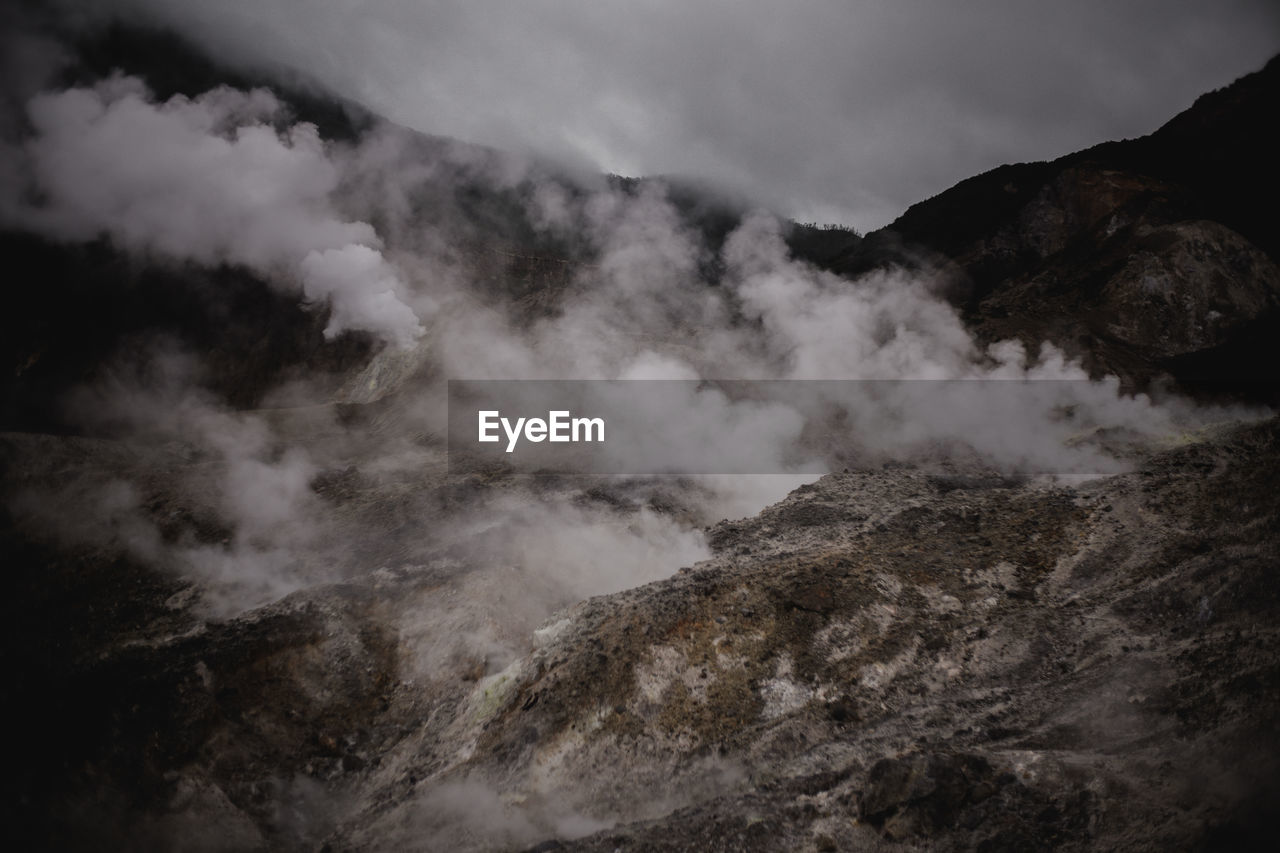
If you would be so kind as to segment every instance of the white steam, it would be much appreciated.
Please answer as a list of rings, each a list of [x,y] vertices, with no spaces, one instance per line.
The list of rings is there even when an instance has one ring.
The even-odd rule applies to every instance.
[[[104,234],[124,248],[207,265],[241,264],[288,288],[300,285],[306,299],[333,306],[327,337],[349,329],[368,331],[396,345],[409,346],[424,332],[416,314],[402,299],[407,286],[380,254],[380,241],[370,224],[339,218],[329,201],[340,177],[313,125],[300,123],[278,132],[269,122],[281,120],[284,108],[270,92],[261,89],[245,92],[220,87],[192,100],[179,96],[156,104],[138,79],[115,77],[94,86],[38,95],[30,101],[28,113],[36,134],[26,145],[34,203],[10,197],[4,200],[6,220],[61,240],[90,241]]]
[[[188,443],[218,463],[201,475],[214,512],[230,532],[224,541],[166,541],[123,516],[143,514],[128,489],[117,489],[104,506],[133,551],[158,564],[172,565],[221,591],[227,612],[351,571],[324,550],[357,551],[311,484],[322,471],[353,465],[378,483],[431,459],[414,436],[440,426],[444,399],[438,378],[878,379],[1057,379],[1032,406],[997,406],[927,382],[912,390],[873,393],[858,387],[820,402],[843,413],[844,423],[831,428],[812,407],[730,400],[716,393],[689,394],[665,411],[636,411],[635,418],[685,424],[688,446],[638,442],[628,462],[633,470],[690,470],[722,458],[755,460],[784,477],[706,477],[677,487],[679,512],[659,515],[634,504],[623,515],[585,507],[564,493],[530,491],[481,500],[458,513],[422,522],[414,555],[455,545],[479,564],[517,572],[539,593],[522,626],[575,599],[653,580],[707,555],[697,525],[757,510],[799,482],[795,442],[815,426],[831,431],[853,456],[916,455],[961,442],[993,466],[1109,471],[1096,451],[1073,439],[1104,425],[1159,432],[1171,430],[1170,411],[1119,394],[1116,382],[1094,383],[1050,346],[1031,360],[1018,342],[978,347],[953,309],[934,294],[928,275],[886,271],[849,282],[790,257],[775,218],[748,215],[720,246],[711,244],[683,218],[659,181],[630,192],[598,181],[573,186],[520,160],[381,127],[349,147],[329,149],[309,123],[286,126],[286,108],[270,92],[222,89],[158,104],[136,79],[115,77],[92,87],[40,94],[28,103],[33,132],[23,148],[31,170],[28,192],[3,199],[8,221],[61,240],[87,241],[104,234],[127,250],[203,264],[240,263],[330,309],[328,335],[361,328],[403,347],[424,339],[411,353],[382,351],[361,375],[398,406],[376,438],[332,438],[322,447],[302,436],[274,433],[258,415],[232,413],[181,386],[102,388],[99,408],[124,413],[132,431]],[[554,301],[533,310],[481,282],[484,261],[456,247],[484,244],[487,223],[508,216],[516,189],[520,214],[544,237],[584,248]],[[496,207],[477,213],[479,224],[460,221],[456,198],[468,194]],[[433,317],[429,339],[409,302]]]

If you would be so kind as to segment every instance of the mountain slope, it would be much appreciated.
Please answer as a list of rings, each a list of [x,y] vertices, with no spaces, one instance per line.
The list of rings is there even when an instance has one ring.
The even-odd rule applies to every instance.
[[[938,268],[949,297],[984,341],[1016,337],[1033,346],[1046,339],[1081,357],[1096,374],[1111,372],[1139,385],[1165,373],[1183,381],[1211,381],[1237,393],[1270,395],[1275,390],[1250,388],[1251,383],[1270,381],[1267,365],[1275,361],[1280,319],[1280,222],[1273,202],[1280,190],[1280,170],[1275,157],[1280,138],[1271,114],[1280,92],[1280,57],[1263,69],[1201,99],[1150,136],[1100,145],[1048,162],[1004,166],[966,180],[937,196],[912,206],[892,224],[823,258],[824,266],[850,276],[890,262]]]

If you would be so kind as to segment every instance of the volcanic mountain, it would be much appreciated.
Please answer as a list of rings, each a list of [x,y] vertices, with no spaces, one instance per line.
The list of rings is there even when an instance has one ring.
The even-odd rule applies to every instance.
[[[1275,107],[1280,61],[1206,96],[1147,138],[1103,144],[1052,162],[1009,165],[966,180],[871,234],[790,223],[766,225],[746,201],[685,181],[593,176],[397,127],[283,72],[233,72],[168,34],[120,27],[66,36],[70,60],[47,89],[159,116],[186,115],[207,91],[269,89],[282,107],[266,118],[208,129],[223,145],[263,131],[288,153],[320,152],[339,176],[329,196],[342,224],[367,223],[388,266],[443,306],[414,345],[396,348],[367,327],[328,333],[339,303],[302,297],[295,272],[230,256],[214,262],[130,244],[109,222],[87,237],[69,238],[42,219],[6,218],[2,465],[3,662],[11,763],[0,793],[7,828],[20,849],[431,850],[1255,849],[1266,843],[1280,788],[1280,497],[1280,422],[1266,410],[1280,324]],[[600,334],[567,339],[567,330],[607,328],[665,358],[711,359],[722,345],[763,365],[792,365],[815,324],[775,352],[780,316],[761,306],[770,275],[789,282],[782,305],[876,306],[873,353],[890,352],[928,321],[953,336],[967,371],[1080,362],[1074,381],[1107,376],[1197,416],[1179,429],[1104,424],[1072,440],[1107,452],[1120,473],[1063,479],[969,452],[873,459],[760,500],[740,519],[711,482],[687,477],[591,478],[451,470],[429,396],[457,364],[525,364],[549,337],[586,360]],[[504,332],[467,350],[450,323]],[[858,329],[834,328],[837,354],[858,348]],[[15,131],[26,153],[47,141],[31,123]],[[761,244],[785,254],[752,279]]]

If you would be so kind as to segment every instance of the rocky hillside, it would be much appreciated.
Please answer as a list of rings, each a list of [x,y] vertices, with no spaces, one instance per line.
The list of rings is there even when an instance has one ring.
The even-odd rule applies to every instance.
[[[5,537],[6,563],[17,570],[6,605],[6,670],[18,704],[7,800],[37,837],[60,849],[113,845],[162,850],[199,832],[198,849],[522,849],[625,850],[928,849],[1246,849],[1266,838],[1280,779],[1275,740],[1280,674],[1276,475],[1280,474],[1280,421],[1211,429],[1146,455],[1135,472],[1073,486],[1007,478],[982,468],[919,469],[905,466],[828,475],[754,517],[709,528],[715,556],[660,582],[571,606],[542,623],[490,587],[522,582],[427,554],[397,553],[396,518],[424,520],[473,485],[414,475],[412,492],[336,477],[315,484],[337,508],[337,523],[381,529],[386,552],[356,554],[348,581],[313,587],[226,621],[207,617],[193,588],[96,549]],[[151,474],[150,512],[161,518],[192,511],[195,498],[170,491],[192,463],[16,435],[4,441],[10,477],[107,476],[143,463]],[[449,636],[479,629],[477,619],[497,619],[524,650],[508,663],[446,652]],[[489,602],[485,614],[463,614],[462,601]]]
[[[813,259],[843,274],[853,275],[884,264],[938,266],[948,271],[947,294],[983,338],[992,341],[1015,336],[1034,346],[1046,339],[1081,357],[1098,373],[1117,373],[1137,385],[1167,374],[1193,386],[1198,381],[1262,396],[1275,392],[1249,386],[1269,383],[1280,321],[1280,224],[1273,201],[1280,192],[1280,170],[1274,153],[1280,146],[1271,106],[1280,95],[1280,58],[1222,90],[1210,93],[1148,137],[1104,144],[1050,162],[1007,165],[963,181],[938,196],[915,205],[885,229],[823,249]]]
[[[1280,790],[1274,739],[1280,674],[1276,630],[1277,503],[1269,486],[1280,460],[1277,423],[1205,435],[1148,459],[1138,472],[1072,489],[1019,483],[971,472],[942,476],[904,469],[830,475],[749,520],[717,525],[709,533],[718,555],[673,579],[575,607],[542,631],[539,648],[510,670],[478,684],[443,745],[430,730],[413,734],[367,780],[378,794],[338,837],[358,848],[412,835],[441,817],[423,813],[421,778],[463,780],[508,801],[535,802],[622,824],[573,843],[541,849],[652,850],[900,849],[902,843],[946,850],[1107,849],[1241,849],[1259,833]],[[492,828],[480,822],[457,830],[474,841]]]

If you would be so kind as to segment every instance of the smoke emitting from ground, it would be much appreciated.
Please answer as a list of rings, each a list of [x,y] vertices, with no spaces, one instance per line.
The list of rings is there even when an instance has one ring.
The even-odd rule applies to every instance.
[[[735,451],[785,473],[790,449],[809,429],[836,430],[851,459],[939,461],[1015,475],[1027,469],[1102,472],[1126,466],[1092,438],[1108,429],[1157,440],[1216,418],[1241,415],[1121,394],[1116,380],[1096,381],[1052,345],[1032,353],[1016,340],[981,346],[942,297],[932,271],[881,270],[852,282],[790,257],[783,222],[763,210],[744,214],[722,241],[700,232],[658,180],[631,186],[601,178],[557,176],[548,166],[378,125],[353,142],[326,140],[269,91],[224,89],[160,101],[137,79],[115,75],[93,85],[43,91],[25,100],[28,133],[11,148],[21,168],[6,171],[0,201],[2,224],[68,244],[105,240],[122,252],[162,264],[239,267],[326,317],[325,338],[367,333],[379,344],[369,364],[334,397],[300,381],[278,391],[272,408],[239,412],[200,386],[200,357],[156,340],[129,365],[114,365],[65,401],[68,413],[92,436],[92,462],[72,478],[44,476],[13,499],[9,511],[60,542],[110,550],[182,579],[172,605],[224,620],[306,590],[359,578],[395,586],[398,609],[390,612],[405,677],[480,695],[528,654],[539,625],[579,600],[657,581],[712,555],[703,531],[718,520],[753,514],[813,477],[791,472],[770,476],[637,477],[592,479],[449,475],[443,445],[445,379],[947,380],[821,400],[828,422],[806,407],[760,407],[704,393],[647,415],[687,425],[693,454],[709,454],[728,433]],[[422,830],[506,843],[588,833],[609,824],[557,800],[514,808],[483,780],[446,780],[421,796]],[[501,274],[515,245],[491,223],[516,216],[563,274],[539,293],[518,292]],[[1035,404],[999,410],[947,382],[1049,379]],[[731,769],[708,767],[706,793],[742,783]],[[632,464],[657,468],[670,447],[646,446]]]
[[[351,145],[326,142],[310,124],[290,122],[287,108],[269,91],[222,89],[158,102],[137,79],[115,76],[93,86],[38,93],[26,104],[31,131],[20,147],[30,179],[1,200],[6,222],[60,241],[85,242],[104,236],[122,250],[171,262],[243,266],[329,316],[325,336],[368,331],[387,345],[373,365],[399,364],[399,377],[699,379],[1088,379],[1084,371],[1048,345],[1033,359],[1014,341],[980,348],[925,274],[888,270],[851,282],[789,258],[779,221],[763,212],[746,215],[720,246],[710,243],[683,218],[658,181],[630,191],[598,179],[575,185],[525,161],[458,145],[429,146],[396,127],[379,127]],[[236,413],[178,383],[160,387],[138,381],[93,389],[95,418],[112,410],[124,414],[130,432],[189,442],[217,465],[211,509],[228,531],[225,541],[161,543],[158,533],[119,520],[137,509],[129,487],[113,483],[101,505],[132,549],[149,560],[174,564],[208,585],[255,590],[238,601],[245,607],[351,570],[315,556],[316,542],[333,546],[333,511],[311,489],[317,475],[350,459],[352,441],[330,423],[327,444],[309,447],[251,413]],[[520,546],[489,559],[556,578],[556,604],[659,577],[706,554],[695,530],[727,509],[743,515],[780,496],[796,480],[777,477],[763,498],[758,483],[721,478],[681,490],[682,513],[635,516],[620,540],[615,519],[548,493],[496,500],[468,515],[525,531]],[[851,442],[883,454],[962,440],[995,467],[1053,463],[1082,451],[1063,447],[1062,438],[1095,427],[1171,430],[1170,411],[1118,395],[1115,383],[1095,383],[1064,428],[1055,399],[1038,411],[998,415],[923,398],[870,409],[846,400]],[[543,239],[588,247],[550,306],[538,308],[513,303],[477,284],[476,256],[458,248],[484,241],[485,232],[430,203],[454,197],[462,180],[496,198],[521,187],[521,215]],[[439,381],[383,382],[371,396],[398,397],[402,429],[441,426]],[[740,452],[782,462],[782,448],[806,423],[802,412],[778,411],[779,423],[739,431]],[[424,456],[386,431],[359,439],[367,471],[389,470]],[[665,415],[706,426],[760,414],[703,396]],[[614,554],[614,569],[592,563],[601,553]],[[721,271],[713,283],[705,274],[709,261]],[[445,538],[424,524],[420,538]]]

